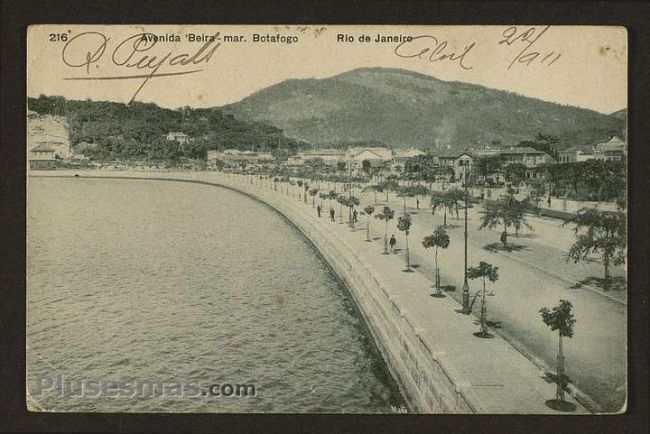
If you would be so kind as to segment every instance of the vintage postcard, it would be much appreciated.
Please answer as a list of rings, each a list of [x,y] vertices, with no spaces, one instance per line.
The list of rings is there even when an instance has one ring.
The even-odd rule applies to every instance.
[[[27,50],[27,408],[35,412],[599,414],[623,413],[627,406],[627,33],[624,27],[517,25],[466,26],[284,25],[47,25],[29,26]]]

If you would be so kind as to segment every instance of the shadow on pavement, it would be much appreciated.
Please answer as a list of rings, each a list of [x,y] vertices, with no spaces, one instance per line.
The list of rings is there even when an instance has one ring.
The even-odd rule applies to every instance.
[[[585,285],[596,287],[605,291],[623,291],[627,289],[626,279],[622,276],[610,277],[609,284],[607,290],[605,287],[605,279],[600,277],[595,277],[591,276],[593,277],[588,277],[575,284],[569,287],[572,289],[578,289]]]
[[[501,242],[496,242],[494,243],[483,245],[483,249],[494,253],[499,252],[509,252],[525,250],[529,250],[531,249],[527,246],[519,244],[508,244],[504,246]]]

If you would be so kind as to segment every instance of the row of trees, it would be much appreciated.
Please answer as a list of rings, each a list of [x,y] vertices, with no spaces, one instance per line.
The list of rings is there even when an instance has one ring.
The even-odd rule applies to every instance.
[[[563,338],[573,337],[575,321],[571,303],[561,299],[559,304],[551,308],[543,307],[539,312],[543,320],[552,330],[558,332],[559,340],[557,363],[557,386],[556,399],[546,403],[554,408],[562,410],[568,409],[573,405],[565,401],[564,389],[568,383],[564,370]],[[480,227],[494,227],[503,225],[505,233],[510,226],[517,229],[528,225],[525,221],[524,213],[533,209],[532,201],[528,198],[519,200],[514,197],[514,191],[510,190],[504,197],[492,202],[492,207],[485,210]],[[495,294],[488,291],[487,282],[494,283],[499,279],[499,268],[481,260],[478,265],[467,268],[467,278],[472,279],[480,279],[482,288],[475,293],[474,302],[478,298],[481,302],[479,319],[480,329],[475,335],[481,337],[491,337],[487,320],[487,297]],[[433,232],[422,239],[423,248],[433,250],[435,281],[435,296],[439,297],[443,296],[438,258],[440,251],[448,248],[452,243],[444,219],[444,224],[434,228]],[[362,214],[366,215],[366,241],[370,241],[370,219],[372,215],[385,224],[384,235],[384,253],[388,254],[388,225],[395,217],[395,211],[385,205],[379,212],[375,213],[375,207],[369,204],[363,208]],[[459,189],[450,190],[432,195],[431,204],[433,210],[440,206],[454,210],[458,216],[458,208],[467,198],[465,192]],[[409,251],[409,237],[413,222],[409,213],[405,212],[397,218],[397,229],[405,234],[405,271],[411,271]],[[358,198],[333,191],[319,193],[322,200],[336,200],[340,205],[352,208],[360,205]],[[620,231],[619,222],[607,220],[601,224],[607,226],[610,232]],[[588,222],[584,219],[594,219],[594,212],[585,212],[579,214],[581,221],[580,227]],[[315,197],[318,192],[318,188],[310,188],[310,196]],[[297,182],[297,185],[307,190],[309,184]],[[586,240],[579,243],[594,248]],[[593,234],[581,234],[589,239],[593,238]],[[599,231],[593,227],[592,233]]]

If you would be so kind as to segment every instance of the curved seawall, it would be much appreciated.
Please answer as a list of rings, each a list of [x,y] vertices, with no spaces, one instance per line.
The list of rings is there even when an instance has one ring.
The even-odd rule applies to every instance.
[[[157,173],[133,172],[83,172],[83,176],[148,179],[189,182],[226,187],[250,196],[272,207],[292,222],[316,247],[348,288],[367,324],[373,339],[411,411],[426,413],[555,413],[543,403],[554,397],[555,386],[546,382],[538,368],[499,337],[492,339],[477,339],[472,335],[476,328],[473,317],[458,314],[459,305],[451,298],[434,299],[429,296],[431,283],[422,273],[402,273],[402,261],[392,255],[381,255],[381,242],[367,243],[347,226],[328,222],[326,218],[318,219],[311,205],[273,189],[271,184],[245,177],[211,172]]]

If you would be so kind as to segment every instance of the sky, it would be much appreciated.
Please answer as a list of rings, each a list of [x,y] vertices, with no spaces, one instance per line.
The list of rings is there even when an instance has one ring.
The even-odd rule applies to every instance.
[[[70,99],[106,100],[127,103],[132,100],[155,103],[163,107],[214,107],[236,102],[261,89],[288,79],[324,78],[362,67],[381,67],[406,69],[449,81],[460,81],[513,92],[538,99],[610,113],[627,107],[627,33],[624,27],[566,26],[361,26],[357,25],[259,26],[208,25],[202,26],[140,26],[36,25],[28,28],[27,96],[60,95]],[[401,43],[376,41],[377,35],[403,38]],[[142,40],[142,33],[160,36],[157,42]],[[278,34],[283,42],[267,41]],[[210,43],[207,38],[214,35],[220,38]],[[151,73],[161,75],[145,80]]]

